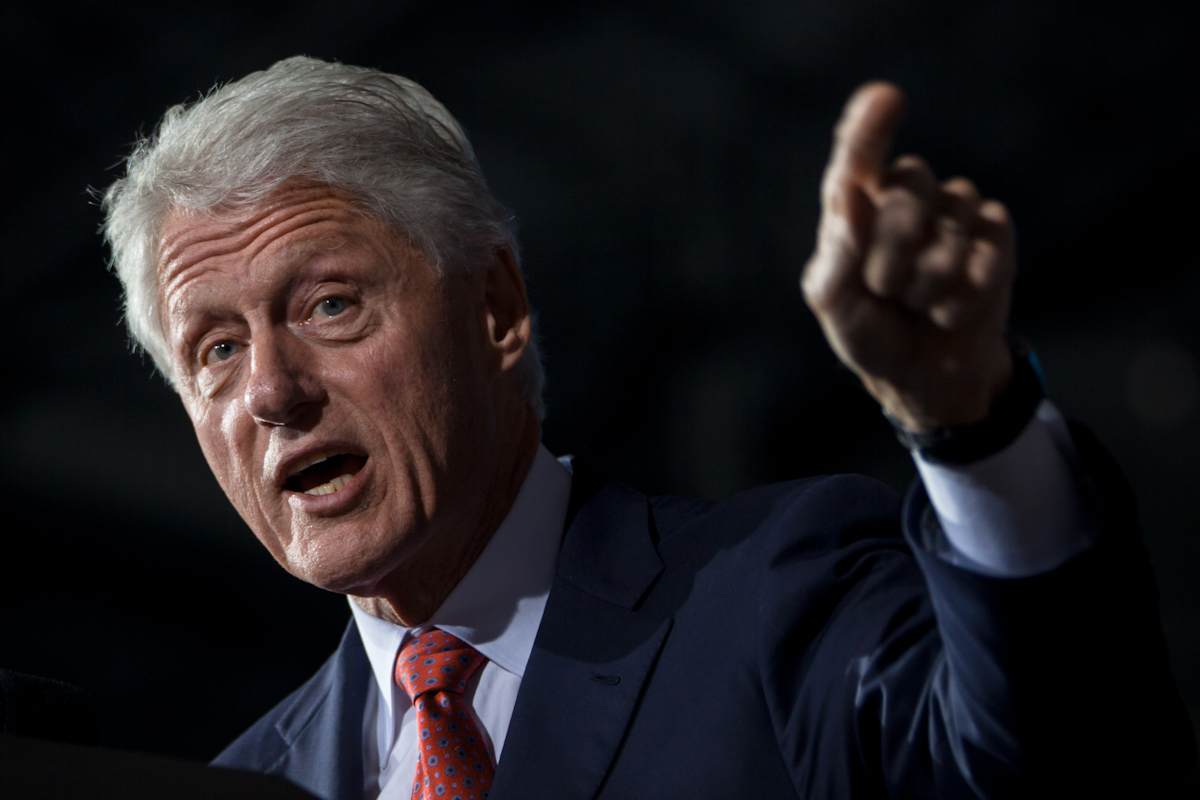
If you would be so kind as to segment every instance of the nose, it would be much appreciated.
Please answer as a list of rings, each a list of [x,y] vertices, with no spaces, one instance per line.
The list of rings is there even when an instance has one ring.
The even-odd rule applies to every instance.
[[[245,388],[244,403],[248,412],[258,424],[269,427],[277,427],[297,424],[299,417],[307,411],[317,408],[325,396],[319,381],[315,376],[305,345],[286,336],[268,336],[257,337],[250,346],[250,374]]]

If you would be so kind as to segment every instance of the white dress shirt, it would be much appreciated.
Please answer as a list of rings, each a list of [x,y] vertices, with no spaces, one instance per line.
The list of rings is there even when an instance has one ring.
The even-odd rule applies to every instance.
[[[553,579],[572,484],[568,457],[558,461],[541,445],[510,512],[481,555],[425,626],[409,629],[372,617],[351,601],[351,608],[375,677],[368,689],[363,731],[365,800],[409,800],[417,761],[415,711],[410,698],[393,680],[394,663],[404,642],[436,626],[474,646],[488,661],[473,677],[464,695],[480,722],[498,764],[501,757],[509,722]],[[1089,547],[1095,527],[1074,481],[1074,450],[1060,414],[1044,400],[1033,420],[1010,446],[989,458],[964,467],[946,467],[913,458],[942,528],[942,537],[934,546],[940,556],[962,567],[994,575],[1025,576],[1052,569]]]
[[[436,627],[464,640],[489,660],[473,677],[463,695],[475,713],[498,763],[501,756],[511,715],[554,576],[569,501],[571,478],[568,465],[556,459],[541,445],[509,513],[470,570],[425,625],[411,630],[373,617],[350,603],[375,679],[368,688],[363,733],[366,800],[410,800],[418,756],[415,708],[406,692],[393,681],[393,668],[400,649],[408,639]]]

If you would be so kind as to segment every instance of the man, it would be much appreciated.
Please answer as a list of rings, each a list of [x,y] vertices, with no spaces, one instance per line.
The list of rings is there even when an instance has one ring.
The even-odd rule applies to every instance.
[[[1006,210],[960,178],[940,184],[919,158],[885,162],[902,97],[885,83],[865,86],[848,103],[825,178],[818,249],[803,273],[803,291],[837,354],[858,374],[913,449],[922,478],[904,509],[884,487],[846,475],[763,487],[716,504],[645,496],[554,459],[540,446],[541,376],[510,217],[490,196],[465,136],[446,110],[410,80],[296,57],[170,111],[106,196],[108,238],[126,291],[129,327],[179,393],[217,480],[260,540],[291,574],[352,598],[353,620],[338,650],[317,675],[235,742],[214,763],[285,775],[324,798],[1057,796],[1101,787],[1148,791],[1175,778],[1195,761],[1190,728],[1167,671],[1149,569],[1136,541],[1132,508],[1104,455],[1044,402],[1032,361],[1004,337],[1015,260]]]

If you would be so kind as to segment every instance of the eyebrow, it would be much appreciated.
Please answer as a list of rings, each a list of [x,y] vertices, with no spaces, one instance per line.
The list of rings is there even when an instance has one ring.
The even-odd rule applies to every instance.
[[[184,299],[176,306],[167,308],[168,330],[177,330],[178,337],[171,348],[176,355],[182,356],[185,365],[191,365],[191,351],[201,336],[215,321],[223,319],[234,319],[237,315],[224,311],[217,310],[217,305],[206,303],[203,297],[197,297],[208,293],[205,289],[201,288]],[[187,371],[191,371],[190,366],[184,366]],[[178,321],[177,325],[171,324]]]
[[[330,269],[312,268],[313,262],[324,255],[341,249],[352,242],[352,237],[339,234],[331,234],[312,239],[287,243],[269,257],[271,261],[282,260],[296,265],[293,270],[283,271],[277,285],[270,288],[272,292],[282,291],[289,292],[300,285],[325,279]],[[184,344],[189,345],[196,334],[196,329],[204,327],[209,320],[240,317],[242,313],[222,308],[224,296],[202,285],[170,293],[166,298],[166,319],[180,322],[177,329]],[[164,289],[169,292],[172,285],[187,284],[187,275],[210,259],[224,254],[225,251],[201,259],[176,274]]]

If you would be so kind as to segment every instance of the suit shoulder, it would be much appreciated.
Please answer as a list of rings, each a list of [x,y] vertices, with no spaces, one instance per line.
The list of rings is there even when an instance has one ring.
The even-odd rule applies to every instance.
[[[715,528],[734,534],[740,531],[743,536],[776,532],[787,538],[803,538],[822,541],[832,548],[844,546],[858,539],[879,537],[899,538],[900,497],[886,485],[861,475],[840,474],[813,477],[764,485],[739,492],[719,502],[672,496],[651,497],[651,505],[659,536],[664,539],[688,535],[700,528]]]
[[[311,678],[277,704],[221,752],[211,763],[215,766],[245,769],[258,772],[270,772],[273,766],[287,751],[300,733],[328,699],[338,679],[339,663],[347,643],[344,637],[342,644]],[[345,636],[357,634],[352,622]]]
[[[886,531],[888,536],[900,536],[899,522],[902,506],[902,498],[889,487],[875,479],[853,474],[839,474],[780,484],[781,490],[771,508],[769,518],[771,522],[788,529],[835,535],[839,543],[845,544],[864,535],[877,536]]]

